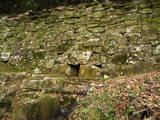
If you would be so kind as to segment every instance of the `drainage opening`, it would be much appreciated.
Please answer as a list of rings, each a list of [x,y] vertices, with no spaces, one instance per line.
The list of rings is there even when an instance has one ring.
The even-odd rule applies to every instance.
[[[79,75],[80,65],[78,64],[79,65],[68,64],[68,69],[66,71],[66,75],[69,76],[78,76]]]
[[[96,64],[98,65],[94,65],[97,67],[101,69],[102,69],[102,64]]]

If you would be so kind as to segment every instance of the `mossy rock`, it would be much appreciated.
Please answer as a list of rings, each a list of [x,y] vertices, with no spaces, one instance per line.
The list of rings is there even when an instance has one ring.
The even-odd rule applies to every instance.
[[[88,28],[89,33],[90,32],[97,33],[101,33],[105,32],[105,31],[103,27],[95,27],[93,28]]]
[[[59,76],[65,76],[66,74],[66,70],[68,69],[68,65],[66,64],[61,64],[53,66],[52,72],[55,72],[53,73]]]
[[[145,14],[152,13],[152,9],[150,8],[147,8],[139,10],[140,13]]]
[[[102,73],[100,68],[96,66],[92,65],[80,65],[79,77],[82,78],[90,79],[101,78],[102,77]]]
[[[39,68],[43,68],[42,72],[50,72],[53,67],[53,72],[57,75],[65,75],[65,71],[67,70],[67,65],[61,65],[63,64],[67,64],[68,62],[72,64],[106,64],[107,61],[111,61],[110,57],[99,57],[100,52],[105,54],[108,56],[121,52],[119,48],[127,46],[133,46],[133,44],[150,44],[151,40],[155,40],[159,41],[160,24],[160,19],[159,14],[160,6],[159,1],[154,0],[148,1],[141,0],[143,1],[125,2],[116,3],[110,2],[89,4],[85,3],[73,6],[61,6],[49,10],[45,10],[38,13],[31,11],[26,12],[26,13],[14,16],[0,16],[0,51],[5,50],[10,51],[11,55],[7,65],[0,63],[0,71],[31,71],[38,65]],[[98,52],[98,56],[90,59],[85,62],[78,62],[79,51],[91,51]],[[159,54],[159,48],[155,47],[155,45],[152,45],[150,50],[154,51],[152,57]],[[117,58],[121,58],[116,55],[112,58],[114,64],[125,64],[125,59],[120,62],[117,62]],[[66,56],[75,51],[76,50],[75,56],[78,56],[74,60],[74,56],[70,58]],[[48,60],[54,58],[54,61],[50,61]],[[15,70],[13,66],[17,66]],[[146,50],[141,52],[146,53]],[[97,37],[100,39],[96,41]]]
[[[12,100],[13,96],[6,94],[8,93],[3,93],[3,95],[0,91],[0,110],[3,111],[7,112],[11,111],[12,105]],[[1,113],[0,112],[0,114],[1,114]],[[3,113],[2,112],[2,114],[3,114]]]
[[[138,74],[148,72],[153,71],[155,68],[153,64],[149,62],[141,61],[139,62],[134,63],[136,64],[121,65],[116,65],[116,66],[113,71],[114,71],[115,74],[113,75],[118,76],[116,75],[120,76],[118,75],[123,75]]]
[[[152,19],[152,22],[155,23],[160,23],[160,17],[156,17]]]
[[[118,64],[125,64],[127,60],[127,56],[128,58],[127,53],[120,53],[118,54],[117,54],[113,56],[111,61],[113,62],[111,63]]]
[[[44,95],[42,96],[37,99],[31,99],[23,98],[26,100],[22,100],[22,101],[26,101],[21,103],[21,101],[20,100],[18,104],[17,102],[13,107],[12,118],[12,120],[50,120],[56,118],[60,111],[60,106],[59,101],[60,101],[59,97],[48,95]],[[22,97],[21,99],[23,99]]]
[[[22,85],[21,84],[21,88],[27,89],[30,90],[61,90],[63,89],[64,81],[63,79],[58,78],[46,77],[42,78],[44,79],[35,80],[31,80],[27,81],[29,80],[24,81]]]
[[[135,64],[129,64],[128,67],[127,65],[125,69],[126,73],[124,74],[136,74],[134,73],[138,74],[148,72],[155,70],[155,69],[154,65],[150,62],[144,61],[140,61]]]
[[[75,98],[74,98],[71,96],[64,96],[62,97],[63,101],[61,103],[61,115],[70,114],[68,113],[72,112],[72,108],[75,104],[76,102]]]
[[[132,64],[131,63],[129,64],[111,64],[107,66],[106,65],[103,69],[103,72],[107,75],[114,77],[117,76],[125,75],[138,74],[142,73],[149,72],[156,70],[158,67],[156,69],[156,65],[155,67],[151,62],[143,61],[133,61],[136,63]]]

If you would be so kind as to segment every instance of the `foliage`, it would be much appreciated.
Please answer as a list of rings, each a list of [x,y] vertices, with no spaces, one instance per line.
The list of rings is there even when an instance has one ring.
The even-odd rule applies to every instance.
[[[116,102],[117,101],[115,101],[108,96],[107,92],[102,93],[104,94],[90,94],[85,98],[82,99],[78,101],[78,106],[80,107],[76,108],[75,112],[73,116],[74,118],[78,118],[84,120],[114,120],[116,119],[114,106]]]
[[[105,0],[0,0],[0,13],[16,13],[23,12],[29,10],[41,10],[45,8],[55,7],[55,6],[63,4],[74,4],[82,2],[87,2],[100,1],[98,2],[107,1]]]

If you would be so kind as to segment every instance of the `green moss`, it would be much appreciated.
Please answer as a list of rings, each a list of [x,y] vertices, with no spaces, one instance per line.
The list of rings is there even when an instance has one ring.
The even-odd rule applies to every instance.
[[[151,4],[147,3],[141,3],[140,5],[139,3],[139,8],[146,8],[151,7]]]
[[[105,14],[106,13],[102,11],[98,11],[93,13],[92,12],[91,17],[96,18],[100,18],[104,16]]]
[[[58,64],[60,65],[55,65],[53,68],[52,72],[53,72],[57,75],[65,76],[66,75],[66,71],[68,68],[67,64]]]
[[[21,34],[20,32],[17,36],[17,38],[22,40],[25,39],[26,35],[23,31]]]
[[[10,50],[13,55],[17,55],[21,56],[21,59],[13,59],[8,62],[12,65],[8,68],[0,66],[0,71],[9,71],[13,69],[13,71],[31,71],[37,66],[43,69],[44,72],[51,71],[52,66],[47,71],[45,63],[48,59],[53,58],[55,59],[55,64],[63,64],[68,59],[67,55],[71,50],[73,48],[85,50],[90,50],[105,53],[104,57],[108,56],[108,54],[116,54],[119,50],[119,44],[111,45],[113,41],[123,41],[123,38],[127,39],[130,42],[124,45],[125,46],[135,44],[150,44],[151,39],[158,40],[159,36],[159,2],[153,0],[149,2],[145,1],[127,2],[112,2],[88,4],[89,3],[83,3],[76,6],[59,6],[59,7],[37,13],[32,12],[19,15],[4,17],[0,23],[0,48]],[[61,67],[53,66],[53,72],[63,75],[65,74],[66,68]],[[117,62],[119,58],[113,57],[113,63],[120,64],[124,64],[125,60],[120,61],[122,62]],[[89,39],[100,38],[100,41],[88,42]],[[58,59],[65,56],[65,60],[63,59],[60,63]],[[102,62],[96,58],[95,61]]]
[[[136,13],[132,13],[132,14],[125,15],[121,18],[120,19],[124,18],[122,19],[124,20],[134,20],[132,21],[137,20],[140,18],[140,15]]]
[[[92,28],[88,28],[88,31],[95,33],[100,33],[104,32],[104,27],[94,27]]]
[[[110,69],[110,72],[112,73],[109,73],[112,74],[114,76],[124,75],[139,74],[152,71],[155,69],[157,69],[153,66],[154,65],[148,62],[140,61],[142,62],[138,62],[135,64],[121,65],[116,65],[115,69],[114,67],[112,71],[112,72],[111,71]]]
[[[125,64],[127,60],[127,53],[120,53],[118,54],[113,56],[112,61],[114,64]]]
[[[40,109],[42,117],[42,119],[49,120],[56,117],[60,111],[60,106],[59,105],[60,99],[58,97],[48,96],[42,96],[42,97],[38,99],[40,100],[38,100],[40,105]]]
[[[20,102],[15,104],[17,105],[14,105],[12,115],[12,120],[25,120],[23,119],[28,120],[49,120],[55,118],[59,112],[60,108],[59,103],[59,98],[54,96],[49,95],[45,95],[41,97],[40,97],[37,99],[35,99],[21,98],[22,100],[18,101]]]
[[[108,120],[112,120],[116,118],[115,114],[114,116],[115,111],[114,108],[113,108],[116,103],[116,101],[115,101],[108,96],[106,91],[102,94],[97,95],[91,94],[90,94],[85,98],[79,101],[78,100],[78,105],[79,107],[75,109],[75,112],[79,114],[73,114],[72,118],[74,119],[89,120],[104,120],[104,119]]]
[[[101,78],[102,76],[101,69],[95,66],[91,65],[82,65],[80,66],[79,77],[82,78]]]
[[[142,32],[142,26],[136,26],[135,28],[134,26],[133,32],[138,33]],[[134,34],[133,33],[133,35],[134,35]]]
[[[50,77],[52,76],[47,76],[43,75],[45,76],[41,76],[37,77],[35,75],[33,79],[32,77],[33,80],[27,81],[23,83],[21,87],[25,89],[32,90],[30,91],[35,90],[41,90],[39,91],[44,90],[47,92],[48,91],[54,91],[52,92],[57,91],[62,91],[64,86],[64,79],[60,78],[50,78]],[[49,78],[49,79],[44,80],[43,78],[47,77],[46,78],[48,77],[49,77]]]
[[[134,65],[130,65],[126,68],[126,72],[127,74],[138,73],[138,74],[146,72],[152,71],[154,67],[153,64],[152,64],[149,62],[142,61],[140,62],[139,62]]]
[[[154,23],[160,23],[160,17],[155,17],[157,18],[153,18],[151,21]]]
[[[71,109],[72,106],[75,105],[76,101],[73,97],[69,96],[64,96],[63,98],[63,102],[61,104],[61,109],[67,109],[65,108],[70,109]]]
[[[111,23],[112,21],[112,19],[105,19],[101,21],[97,24],[100,26],[105,26]]]
[[[4,63],[0,62],[0,72],[10,72],[8,73],[13,72],[19,72],[24,70],[20,67],[13,66],[7,63]]]
[[[7,93],[4,93],[4,92],[6,92],[6,91],[3,91],[3,93],[1,93],[2,92],[2,90],[0,89],[0,108],[3,111],[4,110],[5,112],[8,112],[11,111],[12,108],[12,99],[13,99],[13,96]],[[3,112],[1,114],[3,114]],[[2,109],[3,109],[3,110]]]
[[[28,101],[28,103],[18,104],[20,105],[15,105],[13,108],[12,116],[12,120],[21,120],[25,119],[28,120],[30,119],[35,120],[39,120],[37,119],[39,112],[39,106],[37,102],[35,101]]]
[[[128,75],[135,74],[139,74],[147,72],[150,72],[155,70],[159,70],[158,65],[157,67],[152,64],[151,62],[142,61],[138,61],[134,64],[117,64],[109,66],[104,67],[104,68],[103,72],[108,75],[113,77],[117,76]]]
[[[139,22],[136,20],[126,20],[125,23],[127,26],[131,25],[129,26],[135,25]]]
[[[152,9],[150,8],[146,8],[144,9],[140,9],[139,12],[144,14],[151,13],[152,13]]]

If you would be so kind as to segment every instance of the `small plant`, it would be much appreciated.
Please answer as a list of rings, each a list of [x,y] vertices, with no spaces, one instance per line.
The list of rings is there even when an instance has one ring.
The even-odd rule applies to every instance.
[[[160,76],[158,76],[157,78],[156,76],[156,81],[160,82]]]
[[[24,1],[23,5],[24,3],[24,9],[27,10],[37,10],[39,6],[37,2],[34,0],[27,0],[29,1]]]
[[[133,98],[133,99],[137,97],[136,93],[130,92],[128,93],[128,97]]]
[[[78,118],[84,120],[115,120],[116,118],[115,113],[115,109],[113,107],[115,103],[115,101],[110,98],[107,93],[108,92],[104,92],[104,93],[100,95],[90,94],[85,98],[80,100],[79,102],[78,100],[78,106],[80,107],[76,108],[75,112],[79,114],[75,114],[74,113],[73,118]]]
[[[115,110],[113,109],[109,110],[107,113],[106,111],[105,117],[106,115],[106,119],[104,120],[115,120],[116,118],[115,114]]]

